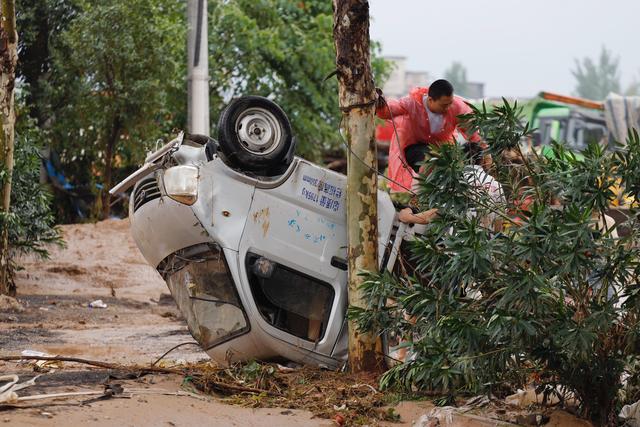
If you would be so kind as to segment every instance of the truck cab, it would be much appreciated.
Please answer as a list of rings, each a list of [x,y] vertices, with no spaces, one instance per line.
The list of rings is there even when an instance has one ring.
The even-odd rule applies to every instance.
[[[604,116],[603,105],[592,101],[545,92],[541,92],[536,100],[530,102],[531,110],[529,117],[529,122],[534,131],[532,144],[534,148],[539,148],[543,154],[547,154],[551,151],[547,147],[554,141],[563,141],[571,151],[578,152],[584,150],[588,144],[596,142],[609,146],[610,140]]]

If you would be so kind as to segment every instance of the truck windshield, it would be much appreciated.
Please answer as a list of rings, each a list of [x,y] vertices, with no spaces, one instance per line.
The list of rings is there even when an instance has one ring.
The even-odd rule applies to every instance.
[[[184,249],[169,256],[158,266],[158,270],[165,280],[181,312],[186,320],[191,333],[205,351],[249,330],[249,324],[234,285],[222,250],[216,245],[201,244]]]

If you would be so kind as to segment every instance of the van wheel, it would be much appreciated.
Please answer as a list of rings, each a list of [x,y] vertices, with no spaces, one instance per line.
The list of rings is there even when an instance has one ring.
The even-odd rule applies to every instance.
[[[218,125],[218,137],[221,151],[230,166],[241,170],[267,174],[274,170],[279,170],[293,159],[288,155],[292,146],[292,133],[290,123],[286,115],[278,105],[268,99],[257,96],[245,96],[231,102],[221,114]]]

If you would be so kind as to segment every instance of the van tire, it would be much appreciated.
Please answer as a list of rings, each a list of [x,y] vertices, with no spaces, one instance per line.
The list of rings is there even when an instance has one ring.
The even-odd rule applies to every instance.
[[[234,100],[226,107],[220,116],[218,124],[218,138],[221,152],[225,161],[232,168],[264,175],[271,175],[276,171],[284,170],[294,157],[289,155],[292,144],[292,132],[290,123],[284,111],[274,102],[263,97],[255,96],[245,96]]]

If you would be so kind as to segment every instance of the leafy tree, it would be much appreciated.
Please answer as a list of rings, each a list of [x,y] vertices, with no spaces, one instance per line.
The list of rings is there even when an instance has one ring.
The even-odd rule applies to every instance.
[[[183,3],[166,0],[111,0],[97,3],[84,0],[21,0],[18,16],[22,29],[20,47],[24,60],[19,71],[28,91],[32,114],[47,131],[48,145],[59,152],[65,176],[75,185],[95,189],[103,185],[101,216],[105,216],[108,206],[106,190],[142,160],[143,147],[184,127],[186,120],[186,22]],[[233,0],[209,3],[211,115],[214,119],[232,97],[250,93],[267,96],[278,102],[289,115],[298,141],[298,154],[317,161],[325,150],[340,148],[339,114],[336,79],[322,80],[334,70],[335,55],[332,38],[332,12],[330,3],[318,0],[295,2],[280,0]],[[389,72],[383,60],[374,58],[373,69],[380,80]]]
[[[113,173],[114,167],[139,164],[143,158],[145,144],[167,135],[175,125],[176,112],[184,111],[184,102],[176,102],[185,91],[184,52],[185,40],[184,5],[170,0],[107,0],[99,2],[78,1],[78,15],[69,23],[52,50],[52,74],[47,81],[48,113],[53,122],[52,143],[68,166],[77,166],[72,172],[77,181],[92,182],[95,174],[99,176],[98,184],[102,186],[101,217],[108,217],[110,210],[110,198],[108,192],[114,181]]]
[[[66,28],[78,11],[74,0],[17,0],[16,16],[18,33],[18,48],[19,60],[17,70],[17,77],[22,80],[22,91],[28,88],[26,103],[30,105],[29,114],[38,119],[38,124],[45,125],[46,117],[46,111],[44,107],[47,103],[47,95],[43,87],[42,81],[47,79],[51,71],[52,63],[52,44]]]
[[[457,394],[486,392],[501,396],[523,386],[534,377],[535,386],[546,395],[575,395],[583,415],[602,425],[616,425],[616,408],[625,403],[620,392],[622,374],[639,364],[640,272],[640,219],[638,210],[631,208],[617,238],[613,227],[602,220],[615,196],[611,188],[616,181],[635,207],[640,201],[640,136],[634,130],[619,151],[611,152],[594,143],[577,156],[555,143],[552,158],[524,158],[519,153],[519,140],[530,132],[519,120],[520,109],[506,103],[492,110],[480,109],[467,118],[488,142],[495,161],[493,173],[506,186],[507,202],[498,203],[463,179],[467,161],[457,145],[443,145],[426,164],[430,174],[421,177],[419,199],[424,209],[437,206],[439,216],[412,245],[409,258],[412,274],[370,274],[362,289],[369,301],[367,309],[349,309],[362,329],[384,331],[391,335],[402,336],[413,346],[415,358],[388,371],[381,380],[382,386],[416,387],[423,390],[437,390],[451,398]],[[500,234],[486,227],[481,220],[491,213],[506,223]]]
[[[589,99],[596,100],[603,100],[611,92],[620,92],[620,77],[618,68],[619,62],[619,58],[613,58],[611,53],[603,46],[599,59],[597,63],[590,58],[584,58],[581,62],[575,59],[576,69],[571,71],[576,79],[577,83],[575,91],[578,96]]]
[[[465,97],[469,96],[468,88],[467,71],[463,64],[459,62],[454,61],[450,67],[445,71],[445,78],[453,85],[455,92],[461,96]]]
[[[11,191],[14,161],[15,123],[15,114],[14,95],[16,83],[15,74],[17,59],[17,37],[15,11],[15,0],[2,0],[1,5],[0,40],[0,118],[1,122],[0,131],[0,222],[6,222],[10,214]],[[10,294],[14,292],[11,285],[9,276],[10,270],[10,252],[8,237],[8,229],[0,226],[0,294]]]
[[[33,253],[45,258],[49,256],[47,246],[53,243],[59,244],[62,242],[59,230],[54,227],[54,219],[51,209],[51,195],[40,183],[40,170],[41,162],[39,151],[41,144],[40,132],[33,122],[29,121],[28,123],[20,124],[17,135],[16,154],[16,161],[13,180],[14,190],[13,196],[14,204],[13,210],[16,217],[16,221],[9,234],[11,247],[15,254]]]
[[[42,134],[36,125],[35,120],[30,118],[24,105],[24,99],[20,99],[16,131],[16,140],[14,157],[15,161],[12,180],[12,207],[9,215],[0,217],[0,228],[6,227],[9,231],[8,235],[10,252],[9,275],[14,293],[13,275],[20,267],[17,261],[18,255],[31,254],[44,258],[49,256],[48,247],[52,244],[63,244],[59,230],[54,227],[54,216],[51,210],[51,195],[40,183],[40,168],[41,162],[39,152],[42,142]]]
[[[230,98],[249,93],[266,96],[275,100],[289,116],[298,142],[298,154],[316,161],[322,152],[338,146],[341,137],[338,132],[341,115],[338,106],[336,79],[324,80],[335,68],[335,52],[332,36],[333,19],[331,2],[320,0],[297,2],[282,0],[232,0],[210,3],[210,54],[212,94],[211,99],[212,117],[217,117],[217,113],[224,107]],[[387,74],[388,68],[383,60],[374,56],[372,60],[375,75],[381,79]]]

